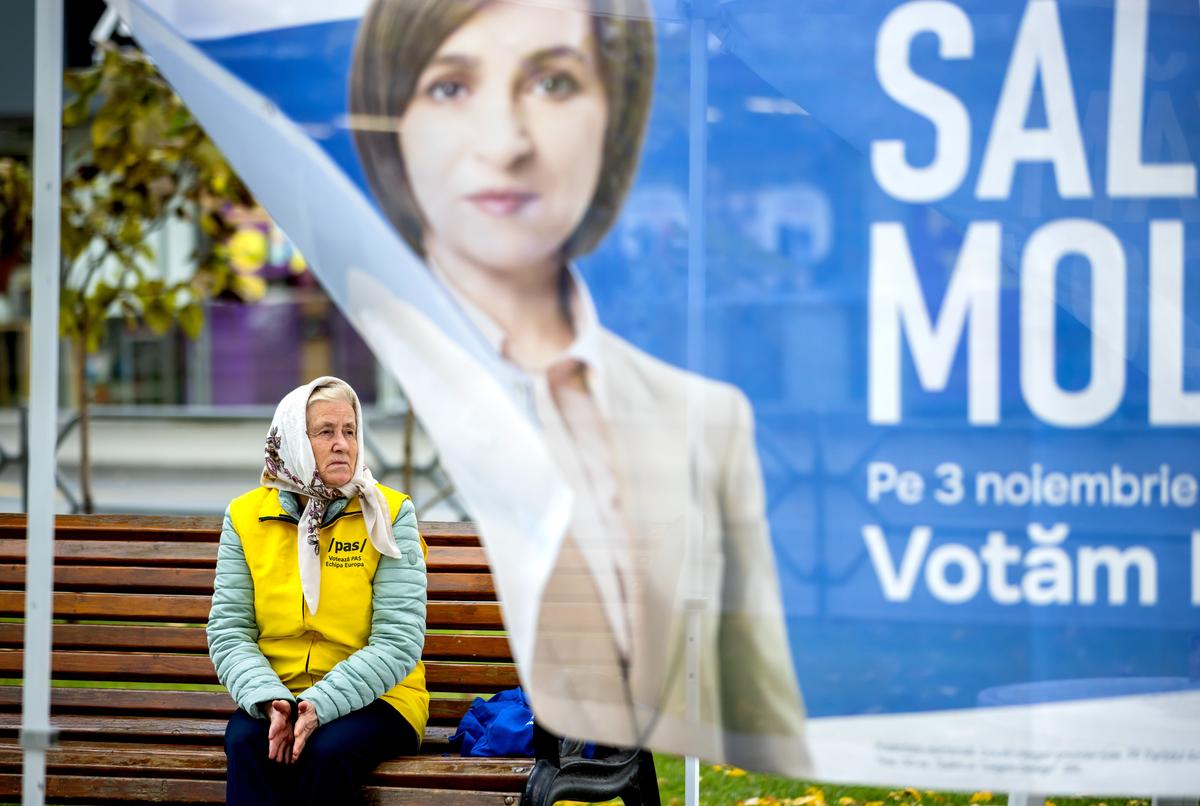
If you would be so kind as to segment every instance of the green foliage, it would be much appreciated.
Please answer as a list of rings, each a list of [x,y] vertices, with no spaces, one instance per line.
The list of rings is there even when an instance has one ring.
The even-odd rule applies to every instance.
[[[175,322],[192,338],[203,328],[203,300],[228,286],[231,271],[221,245],[235,230],[225,215],[232,205],[251,205],[252,199],[224,158],[151,63],[140,52],[105,46],[95,67],[67,72],[63,80],[69,96],[63,114],[68,142],[77,146],[66,156],[62,197],[62,333],[92,353],[99,348],[107,318],[121,315],[131,327],[143,323],[156,333],[165,333]],[[146,273],[154,254],[146,238],[172,218],[197,222],[205,236],[191,258],[194,270],[190,279],[170,284]]]
[[[7,259],[12,262],[23,262],[28,260],[32,231],[32,183],[28,168],[22,163],[11,160],[0,160],[0,260]]]
[[[228,288],[231,271],[223,243],[236,229],[225,214],[233,205],[252,205],[252,199],[225,159],[151,63],[137,51],[105,46],[95,67],[66,72],[63,82],[68,96],[63,113],[66,143],[61,214],[62,286],[60,321],[62,334],[90,353],[99,349],[108,317],[121,316],[131,328],[143,323],[157,333],[165,332],[176,322],[190,338],[198,335],[203,325],[203,300]],[[21,161],[0,158],[0,264],[29,260],[33,207],[30,171]],[[191,258],[194,269],[188,281],[168,283],[146,274],[154,253],[146,238],[170,218],[197,222],[204,236]]]

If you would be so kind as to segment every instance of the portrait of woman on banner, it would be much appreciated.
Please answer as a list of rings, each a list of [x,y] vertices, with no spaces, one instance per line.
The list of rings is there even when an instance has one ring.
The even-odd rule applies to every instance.
[[[373,0],[359,25],[350,78],[350,112],[359,158],[378,207],[498,356],[521,372],[514,396],[537,424],[553,461],[574,495],[570,529],[541,600],[532,668],[522,670],[539,719],[553,731],[619,745],[641,745],[795,774],[806,770],[802,705],[791,656],[765,512],[765,498],[750,404],[740,389],[661,362],[604,327],[574,261],[592,251],[613,225],[635,176],[651,103],[656,57],[650,9],[644,0],[567,0],[537,4],[484,0]]]

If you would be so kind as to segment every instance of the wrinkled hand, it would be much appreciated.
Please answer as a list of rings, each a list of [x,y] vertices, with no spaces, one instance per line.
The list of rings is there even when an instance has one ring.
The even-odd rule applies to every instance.
[[[272,701],[268,709],[270,724],[268,735],[269,753],[270,760],[283,764],[289,764],[292,760],[293,728],[290,721],[291,703],[286,700],[278,699]]]
[[[315,709],[309,702],[302,700],[299,703],[297,720],[294,729],[294,741],[291,751],[291,757],[293,761],[298,759],[308,739],[318,726],[317,717]]]

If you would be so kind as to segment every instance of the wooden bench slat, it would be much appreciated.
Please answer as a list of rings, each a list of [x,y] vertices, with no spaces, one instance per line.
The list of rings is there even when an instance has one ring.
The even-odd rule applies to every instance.
[[[460,659],[464,660],[513,662],[507,637],[501,635],[443,634],[427,634],[425,638],[424,658],[441,660]]]
[[[207,594],[212,591],[214,571],[210,568],[181,568],[81,565],[77,566],[57,565],[54,570],[54,587],[58,592],[72,590],[98,592],[117,590],[126,592],[187,593]],[[439,573],[435,570],[429,577],[428,596],[435,599],[495,599],[495,590],[490,576],[482,573]],[[6,563],[0,565],[0,588],[21,589],[24,585],[26,569],[22,564]]]
[[[57,564],[70,565],[88,564],[106,566],[132,565],[186,567],[215,568],[217,548],[215,543],[172,541],[149,542],[55,539],[55,559]],[[427,567],[431,571],[488,573],[489,568],[484,550],[477,546],[448,545],[444,546],[430,546]],[[0,562],[17,565],[23,564],[26,553],[25,539],[0,539]]]
[[[105,740],[143,738],[161,740],[172,740],[184,743],[207,743],[222,740],[227,718],[149,718],[142,716],[108,716],[67,714],[51,717],[51,724],[59,730],[63,739],[97,738]],[[428,752],[445,752],[450,737],[455,731],[455,727],[433,725],[426,728],[422,749]],[[0,732],[15,736],[20,727],[20,713],[0,713]]]
[[[458,546],[430,546],[427,566],[430,572],[463,572],[490,573],[490,569],[484,549],[480,547]]]
[[[218,682],[208,655],[113,652],[53,651],[51,658],[52,676],[62,679],[181,682],[214,684]],[[460,663],[427,660],[425,667],[427,686],[441,690],[466,691],[493,691],[518,685],[515,667],[511,665]],[[0,675],[19,676],[23,670],[24,651],[17,649],[0,649]]]
[[[197,653],[207,651],[207,640],[203,625],[185,626],[100,625],[54,624],[52,633],[53,645],[56,649],[92,649],[125,648],[155,651]],[[0,648],[20,648],[23,644],[23,623],[0,623]]]
[[[236,706],[225,691],[193,691],[56,687],[51,690],[51,709],[54,714],[120,713],[153,715],[158,714],[207,717],[228,717]],[[430,701],[430,725],[456,725],[470,705],[470,700],[440,696],[434,693]],[[22,707],[21,691],[18,687],[0,686],[0,711],[17,711]]]
[[[52,774],[144,775],[148,772],[174,774],[186,773],[191,777],[223,779],[227,767],[223,748],[211,746],[161,746],[106,742],[90,743],[64,742],[47,752],[47,769]],[[455,756],[418,755],[402,757],[384,762],[372,773],[369,783],[393,786],[420,786],[424,788],[461,788],[466,785],[503,791],[519,791],[532,766],[529,758],[466,758]],[[0,772],[19,771],[22,765],[22,750],[17,744],[0,744]]]
[[[116,649],[193,653],[207,653],[207,638],[202,626],[181,627],[161,626],[54,624],[53,629],[53,645],[55,649],[78,649],[93,650]],[[507,639],[500,635],[446,634],[426,634],[423,657],[427,659],[480,661],[487,660],[511,661],[511,656]],[[24,639],[23,624],[14,622],[0,623],[0,648],[22,648]]]
[[[426,618],[426,629],[491,630],[503,630],[504,626],[499,605],[493,602],[451,601],[432,601],[427,603]]]
[[[395,788],[385,788],[369,785],[364,788],[363,803],[367,806],[475,806],[479,804],[501,806],[516,806],[520,799],[516,792],[496,791],[466,791],[451,789]]]
[[[526,757],[508,758],[465,758],[457,756],[440,757],[436,756],[410,756],[384,762],[374,772],[369,780],[374,783],[400,786],[413,784],[418,782],[425,786],[458,788],[466,778],[472,786],[483,786],[496,789],[511,789],[519,791],[532,768],[532,760]]]
[[[56,534],[70,534],[82,537],[113,538],[124,540],[157,540],[165,538],[175,540],[215,541],[222,524],[222,516],[169,516],[108,514],[102,515],[57,515],[55,519]],[[23,537],[26,529],[26,515],[19,513],[0,514],[0,537]]]
[[[55,592],[53,600],[54,617],[109,620],[153,621],[183,623],[203,623],[207,621],[211,597],[207,595],[178,595],[167,597],[145,594],[89,593]],[[0,615],[20,617],[24,615],[24,591],[0,591]]]
[[[429,545],[449,545],[480,546],[480,540],[477,527],[472,522],[419,521],[419,532]]]
[[[79,590],[102,591],[109,589],[157,591],[167,593],[211,593],[214,571],[208,568],[182,568],[107,566],[69,566],[57,565],[54,570],[54,587],[55,591]],[[0,588],[23,588],[26,570],[24,564],[0,564]]]
[[[162,717],[66,714],[52,717],[51,724],[59,729],[63,738],[79,739],[85,737],[134,738],[202,742],[218,741],[222,739],[228,718]],[[20,714],[1,713],[0,718],[0,732],[15,732],[20,727]]]
[[[431,599],[462,599],[495,600],[497,594],[490,574],[476,572],[470,573],[439,572],[433,568],[428,578],[427,596]]]
[[[113,778],[101,776],[55,776],[46,781],[46,797],[55,800],[80,800],[91,803],[114,799],[156,803],[224,803],[225,785],[222,781],[185,779]],[[474,791],[403,788],[383,788],[368,785],[363,792],[363,802],[372,806],[473,806],[479,804],[502,806],[515,806],[519,799],[514,792]],[[0,796],[14,797],[21,793],[21,776],[17,774],[0,774]]]
[[[440,661],[426,661],[425,666],[428,687],[435,691],[492,692],[515,687],[519,685],[515,664],[477,663],[459,663]]]
[[[207,621],[211,597],[198,595],[177,595],[169,597],[143,594],[57,592],[54,596],[54,617],[61,618],[130,621],[152,621],[182,623],[203,623]],[[503,629],[503,624],[498,603],[466,601],[430,601],[427,606],[427,629]],[[0,616],[24,617],[24,591],[0,591]]]
[[[183,772],[204,777],[225,777],[226,760],[223,748],[214,746],[171,746],[118,742],[90,742],[64,741],[49,749],[46,760],[48,771],[55,773],[81,774],[88,772],[105,771],[120,774],[141,768],[158,772]],[[0,742],[0,772],[22,767],[22,750],[17,744]]]
[[[220,803],[224,800],[225,786],[224,781],[185,779],[118,778],[103,776],[55,776],[47,778],[45,794],[51,800],[81,800],[92,803],[113,799],[157,803]],[[0,774],[0,796],[15,796],[21,792],[21,776],[17,774]]]
[[[217,544],[179,541],[103,541],[55,540],[55,562],[67,563],[126,564],[131,562],[153,566],[197,566],[211,568],[215,567]],[[24,562],[27,542],[23,539],[1,539],[0,544],[0,561],[14,563]]]
[[[203,691],[54,687],[51,691],[51,711],[88,712],[125,711],[149,714],[170,714],[184,716],[229,716],[236,705],[225,691]],[[17,711],[21,705],[21,690],[17,687],[0,687],[0,711]]]
[[[113,681],[148,681],[213,684],[217,682],[213,667],[207,656],[199,655],[54,651],[51,656],[51,672],[53,678]],[[0,653],[0,676],[20,676],[23,668],[23,650],[3,649]]]

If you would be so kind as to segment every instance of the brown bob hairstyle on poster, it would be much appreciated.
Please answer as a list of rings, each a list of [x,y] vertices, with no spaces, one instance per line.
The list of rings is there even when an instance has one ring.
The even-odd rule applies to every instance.
[[[364,15],[351,69],[350,110],[354,122],[354,139],[371,191],[395,228],[418,254],[424,255],[422,236],[425,226],[411,189],[394,122],[404,114],[414,94],[421,72],[445,39],[475,13],[496,0],[374,0]],[[655,67],[654,33],[646,0],[603,0],[593,17],[594,35],[609,112],[601,173],[589,211],[564,246],[564,260],[590,253],[612,226],[635,175],[649,111]]]

